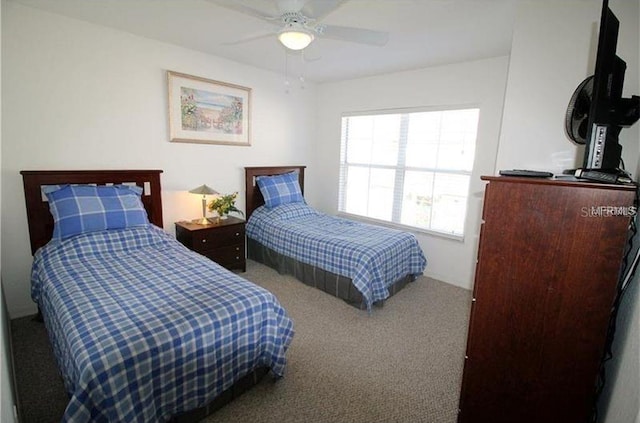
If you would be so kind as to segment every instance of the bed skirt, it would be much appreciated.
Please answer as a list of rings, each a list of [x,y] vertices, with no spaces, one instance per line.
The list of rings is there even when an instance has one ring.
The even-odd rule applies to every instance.
[[[236,383],[216,397],[215,399],[205,406],[181,414],[170,419],[169,423],[195,423],[200,421],[229,403],[259,383],[268,373],[270,369],[267,367],[260,367],[240,379]]]
[[[281,254],[265,246],[252,238],[247,238],[247,254],[248,258],[271,267],[281,274],[291,275],[307,285],[316,288],[341,299],[353,306],[366,311],[367,307],[362,295],[352,283],[351,279],[296,260],[290,257]],[[389,298],[397,293],[409,283],[417,278],[413,275],[406,275],[389,286]],[[374,302],[373,306],[381,307],[385,300]]]

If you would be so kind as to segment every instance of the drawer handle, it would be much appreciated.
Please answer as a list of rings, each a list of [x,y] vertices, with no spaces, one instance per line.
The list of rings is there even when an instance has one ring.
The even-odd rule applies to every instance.
[[[239,236],[241,234],[238,232],[236,232],[235,236]]]
[[[241,249],[238,247],[236,247],[236,251],[239,251]]]
[[[238,256],[236,256],[236,260],[239,260],[240,257]]]
[[[202,243],[206,243],[206,239],[202,239]]]

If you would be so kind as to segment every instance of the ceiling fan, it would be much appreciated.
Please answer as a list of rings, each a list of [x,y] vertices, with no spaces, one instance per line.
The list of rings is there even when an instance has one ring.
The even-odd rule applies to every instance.
[[[387,43],[389,36],[386,32],[351,27],[321,24],[320,20],[343,4],[347,0],[208,0],[217,5],[267,21],[277,27],[273,32],[265,34],[242,39],[226,44],[237,44],[275,35],[284,46],[291,50],[303,50],[316,38],[326,38],[378,46],[382,46]]]

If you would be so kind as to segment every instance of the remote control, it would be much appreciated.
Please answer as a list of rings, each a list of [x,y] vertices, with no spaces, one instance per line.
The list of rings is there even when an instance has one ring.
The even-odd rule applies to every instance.
[[[499,174],[503,176],[511,176],[530,177],[545,178],[549,178],[553,176],[553,173],[549,172],[519,169],[515,169],[511,170],[499,170]]]
[[[592,170],[582,170],[578,176],[580,178],[600,182],[615,184],[619,181],[619,175],[612,173],[608,173],[600,171]]]

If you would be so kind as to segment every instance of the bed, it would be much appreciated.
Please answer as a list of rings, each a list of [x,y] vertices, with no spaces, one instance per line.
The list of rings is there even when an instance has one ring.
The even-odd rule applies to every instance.
[[[34,257],[31,293],[41,312],[70,400],[62,420],[70,422],[101,422],[198,421],[250,387],[269,372],[276,378],[283,376],[286,364],[285,354],[294,334],[292,321],[272,294],[186,248],[162,230],[162,213],[159,170],[127,171],[22,171],[32,253]],[[100,221],[107,229],[96,230],[87,218],[80,227],[68,224],[76,218],[64,208],[73,203],[85,218],[84,207],[98,200],[89,194],[95,191],[109,215]],[[147,223],[136,220],[141,208],[146,212]],[[114,195],[125,210],[112,205]]]
[[[384,301],[399,291],[424,271],[426,260],[414,235],[403,231],[353,221],[321,213],[308,206],[304,200],[304,166],[280,166],[276,167],[245,167],[248,257],[276,269],[282,274],[290,274],[306,284],[315,287],[344,300],[351,305],[370,312],[373,305],[383,305]]]

